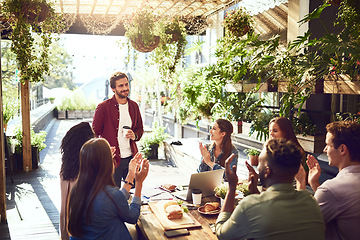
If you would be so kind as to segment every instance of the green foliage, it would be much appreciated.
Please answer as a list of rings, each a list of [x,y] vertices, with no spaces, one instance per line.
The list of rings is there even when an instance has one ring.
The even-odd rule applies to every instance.
[[[223,25],[227,34],[230,36],[240,37],[244,35],[249,31],[250,33],[253,32],[253,20],[251,16],[248,12],[246,12],[245,8],[240,7],[239,9],[227,11],[224,18]]]
[[[164,140],[170,136],[169,134],[165,133],[165,127],[160,126],[158,122],[154,122],[152,127],[152,131],[149,133],[145,133],[141,138],[139,143],[140,145],[140,149],[144,157],[148,157],[150,153],[150,146],[153,145],[157,144],[158,145],[164,141]]]
[[[249,156],[251,155],[255,156],[260,155],[260,151],[259,150],[254,148],[249,148],[251,149],[246,149],[242,151]]]
[[[47,133],[45,131],[41,131],[37,133],[31,128],[30,130],[31,146],[38,147],[39,152],[43,150],[46,146],[45,142]],[[14,138],[15,148],[15,152],[19,154],[21,154],[23,145],[22,146],[23,135],[22,131],[21,126],[17,126],[14,130],[14,134],[15,140]]]
[[[186,39],[186,33],[185,24],[177,18],[174,18],[164,22],[160,21],[157,23],[165,30],[160,33],[160,42],[159,46],[155,49],[153,54],[151,54],[151,61],[155,63],[158,67],[163,79],[166,80],[175,72],[175,69],[179,64],[184,53],[187,42]]]
[[[20,103],[18,99],[16,98],[3,97],[3,123],[6,124],[19,112],[20,108]]]
[[[215,186],[214,192],[215,190],[215,195],[223,199],[225,199],[226,194],[228,189],[228,186],[224,184],[221,185],[216,187]],[[242,192],[244,196],[244,197],[250,195],[250,190],[249,192],[248,184],[244,183],[240,183],[239,185],[238,183],[236,190]]]
[[[360,125],[360,112],[356,113],[353,113],[347,112],[345,113],[336,113],[336,121],[355,121],[359,123]]]
[[[314,125],[312,120],[311,119],[308,114],[304,113],[300,113],[299,117],[293,117],[291,120],[292,124],[295,134],[297,134],[305,136],[310,135],[310,136],[314,136],[320,133],[320,132],[316,125]]]
[[[58,32],[63,28],[62,15],[55,14],[54,7],[45,0],[3,0],[0,10],[2,15],[6,18],[10,20],[11,27],[13,31],[9,36],[11,43],[11,50],[15,53],[20,73],[20,79],[22,82],[26,81],[37,82],[43,80],[43,74],[49,73],[49,47],[53,39],[52,33]],[[36,31],[40,36],[42,41],[36,41],[32,35],[32,31]],[[31,19],[31,15],[35,16],[35,18]],[[39,51],[35,51],[37,45]],[[45,11],[43,16],[43,7]],[[41,17],[45,19],[40,20]]]

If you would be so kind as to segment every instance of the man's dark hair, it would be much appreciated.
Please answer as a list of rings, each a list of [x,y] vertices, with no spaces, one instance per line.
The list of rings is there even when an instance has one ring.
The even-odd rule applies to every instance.
[[[290,141],[286,141],[285,139],[271,139],[265,144],[266,156],[267,161],[270,168],[277,169],[280,174],[283,173],[284,175],[295,176],[299,169],[302,157],[301,149],[297,145]]]
[[[121,72],[117,72],[113,74],[110,78],[110,87],[113,89],[115,89],[116,85],[115,87],[115,82],[120,79],[125,78],[129,81],[128,77],[125,73]]]
[[[342,144],[346,145],[347,149],[348,149],[351,160],[352,161],[359,161],[360,163],[360,124],[354,121],[338,121],[327,124],[326,129],[329,133],[331,133],[334,137],[332,141],[336,149]]]

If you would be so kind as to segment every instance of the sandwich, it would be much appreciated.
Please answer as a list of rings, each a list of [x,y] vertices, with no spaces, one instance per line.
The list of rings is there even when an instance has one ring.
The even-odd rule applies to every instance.
[[[176,185],[170,184],[165,184],[161,185],[161,189],[162,188],[166,190],[171,192],[175,190],[176,189]]]
[[[205,212],[210,212],[218,209],[219,205],[219,203],[217,202],[209,202],[205,204],[203,208]]]
[[[175,219],[179,219],[183,217],[183,213],[182,209],[178,204],[177,202],[173,201],[169,201],[164,204],[164,210],[168,219],[170,220]]]

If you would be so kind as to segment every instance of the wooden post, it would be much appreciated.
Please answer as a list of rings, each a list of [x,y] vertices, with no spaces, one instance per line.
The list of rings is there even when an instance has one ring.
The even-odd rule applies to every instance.
[[[23,145],[23,169],[26,173],[32,170],[31,148],[30,131],[30,108],[29,85],[29,81],[25,81],[25,82],[20,84],[21,86],[21,101],[22,123]]]
[[[6,213],[6,180],[5,161],[4,140],[3,118],[3,102],[2,85],[2,81],[1,72],[0,75],[0,141],[1,145],[0,150],[0,208],[1,222],[5,222],[7,218]],[[0,69],[1,67],[1,62],[0,64]]]

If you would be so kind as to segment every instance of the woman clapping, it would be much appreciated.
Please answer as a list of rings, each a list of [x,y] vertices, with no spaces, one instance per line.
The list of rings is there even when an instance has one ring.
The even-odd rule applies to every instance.
[[[142,185],[149,171],[149,164],[148,160],[142,158],[141,154],[137,153],[133,159],[129,162],[129,172],[125,180],[124,186],[120,189],[116,187],[112,176],[114,169],[112,155],[109,144],[105,139],[99,138],[94,138],[85,143],[80,152],[80,169],[78,178],[71,192],[69,201],[68,212],[68,230],[71,236],[70,239],[132,239],[124,222],[135,224],[140,214]],[[129,192],[134,182],[135,179],[135,193],[130,205],[128,204]]]

